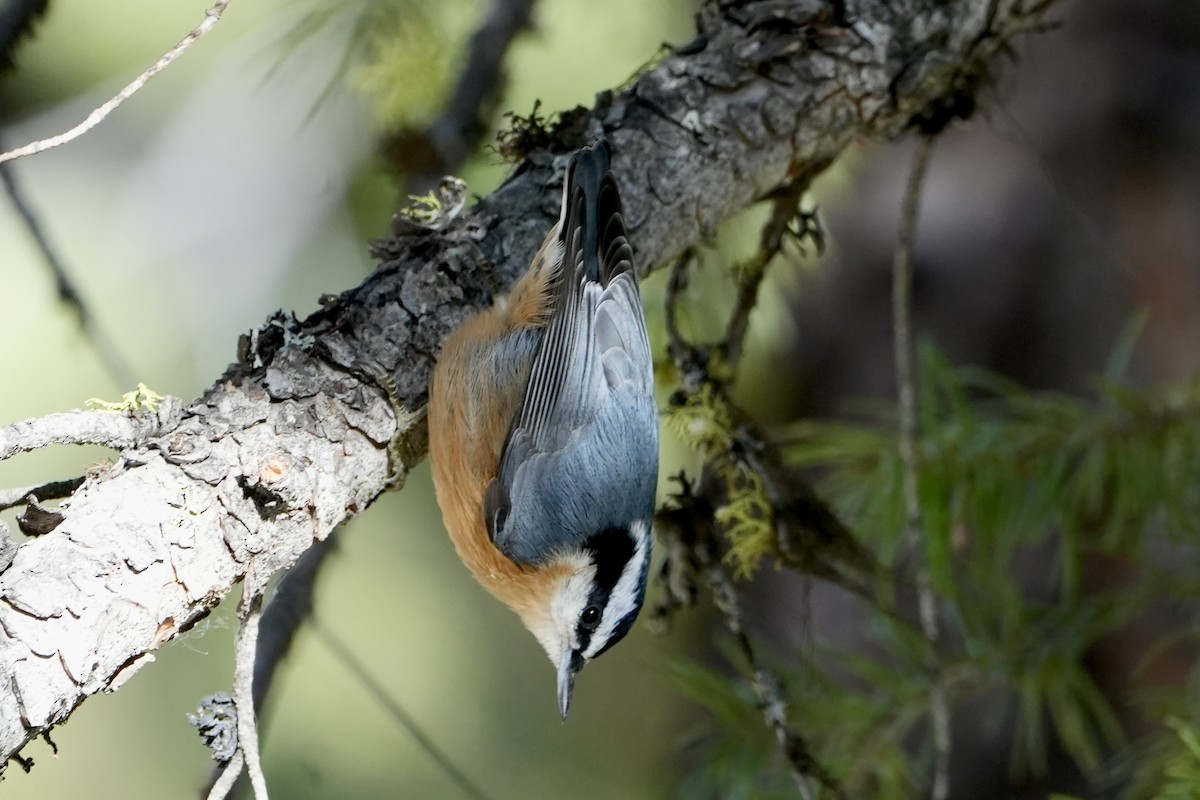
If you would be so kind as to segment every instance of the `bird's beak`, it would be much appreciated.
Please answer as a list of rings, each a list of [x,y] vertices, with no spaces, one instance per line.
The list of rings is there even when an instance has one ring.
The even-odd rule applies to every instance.
[[[567,649],[563,656],[558,668],[557,679],[558,698],[560,711],[563,720],[565,721],[569,709],[573,688],[576,670],[575,670],[573,654],[571,650]]]

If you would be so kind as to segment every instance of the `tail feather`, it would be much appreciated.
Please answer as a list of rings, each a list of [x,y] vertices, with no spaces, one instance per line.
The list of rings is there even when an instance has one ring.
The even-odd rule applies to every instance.
[[[568,271],[576,270],[574,283],[585,279],[607,285],[614,275],[631,268],[632,260],[625,229],[621,202],[615,181],[610,170],[611,152],[608,142],[602,138],[595,145],[581,149],[572,158],[568,166],[564,199],[564,217],[560,235],[566,256],[564,265]]]

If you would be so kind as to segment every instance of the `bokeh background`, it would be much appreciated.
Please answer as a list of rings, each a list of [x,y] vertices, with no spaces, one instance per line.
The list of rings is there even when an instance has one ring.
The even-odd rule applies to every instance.
[[[235,0],[213,32],[99,127],[68,146],[14,163],[12,172],[95,320],[88,330],[60,299],[45,262],[11,203],[0,197],[0,424],[80,406],[90,397],[114,399],[141,380],[157,391],[192,398],[204,390],[233,358],[236,339],[278,308],[309,314],[320,295],[354,286],[372,270],[366,239],[384,235],[403,190],[376,150],[380,132],[432,119],[464,59],[465,41],[488,5],[480,0],[396,0],[404,57],[383,53],[371,24],[379,2]],[[1061,2],[1061,29],[1030,37],[984,95],[985,111],[951,130],[937,145],[926,194],[918,249],[917,308],[920,325],[953,359],[994,367],[1035,388],[1086,391],[1134,314],[1147,314],[1132,369],[1146,384],[1182,380],[1200,368],[1200,12],[1186,2]],[[341,531],[339,550],[320,578],[316,612],[464,772],[492,797],[658,798],[676,796],[706,722],[670,678],[672,665],[687,657],[715,658],[702,613],[661,639],[640,628],[582,676],[568,724],[555,717],[552,669],[516,619],[472,583],[444,536],[425,465],[401,492],[387,496]],[[856,146],[813,190],[831,241],[825,257],[779,265],[767,282],[751,334],[737,398],[768,423],[837,412],[849,398],[892,394],[888,267],[910,144]],[[10,766],[2,792],[14,797],[193,797],[209,776],[208,754],[184,719],[200,697],[230,684],[233,624],[226,608],[172,644],[116,695],[90,698],[53,737],[60,755],[41,742],[26,748],[37,764],[29,776]],[[310,632],[304,632],[282,672],[264,716],[266,774],[278,797],[462,797],[459,791]],[[10,146],[70,128],[200,21],[203,2],[52,0],[47,15],[0,83],[0,139]],[[692,39],[692,0],[538,1],[534,29],[513,43],[499,111],[562,110],[626,81],[666,43]],[[756,589],[757,632],[787,653],[846,623],[837,594],[767,570]],[[75,475],[110,453],[60,447],[0,463],[0,487]],[[1011,796],[1003,735],[976,744],[956,783],[962,797]],[[1136,629],[1097,657],[1095,670],[1115,698],[1128,689],[1129,655],[1144,645]],[[460,170],[474,194],[488,194],[509,169],[485,147]],[[696,332],[725,307],[720,272],[703,279],[690,314]],[[752,211],[729,225],[709,263],[751,247],[761,214]],[[661,340],[661,273],[645,289],[652,324]],[[666,442],[663,475],[695,462],[676,442]]]

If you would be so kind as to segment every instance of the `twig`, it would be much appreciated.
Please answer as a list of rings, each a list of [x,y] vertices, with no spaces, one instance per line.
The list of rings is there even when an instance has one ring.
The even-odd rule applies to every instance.
[[[655,610],[655,617],[660,626],[665,625],[674,608],[682,604],[690,604],[688,587],[694,570],[699,569],[707,573],[715,604],[724,617],[727,628],[748,663],[765,722],[770,726],[788,763],[793,780],[801,797],[808,800],[813,796],[805,776],[812,776],[836,798],[846,797],[837,781],[814,757],[803,738],[790,728],[781,681],[762,665],[744,628],[741,605],[733,582],[714,553],[717,549],[713,527],[715,508],[704,502],[704,517],[696,516],[688,527],[696,538],[685,547],[676,547],[671,566],[682,580],[682,593],[670,592],[672,598]],[[710,352],[687,341],[679,329],[677,306],[687,285],[687,270],[696,256],[689,248],[672,265],[665,293],[665,324],[668,336],[668,350],[679,375],[683,394],[696,394],[706,383],[719,392],[708,373]],[[761,269],[747,290],[748,281],[743,282],[738,309],[745,308],[742,323],[737,322],[739,312],[735,311],[724,346],[728,353],[729,342],[738,350],[767,260],[768,233],[764,231],[763,249],[759,255]],[[697,510],[690,506],[705,494],[705,487],[693,487],[680,475],[681,492],[677,500],[681,514]],[[701,483],[712,483],[711,474]],[[690,551],[690,558],[684,558],[683,550]],[[780,215],[778,204],[773,220]],[[794,214],[794,203],[787,219]],[[668,581],[673,577],[663,572]]]
[[[782,251],[786,236],[790,231],[797,239],[812,238],[819,253],[823,248],[823,241],[813,214],[799,211],[799,205],[808,185],[807,180],[796,180],[784,184],[774,193],[771,217],[762,228],[758,250],[751,258],[737,266],[738,288],[736,301],[720,348],[728,366],[732,371],[741,357],[752,311],[756,307],[759,290],[772,260]],[[793,231],[793,224],[796,220],[801,224]]]
[[[690,343],[679,330],[678,305],[688,284],[688,270],[697,259],[695,248],[688,247],[672,263],[665,292],[665,325],[668,337],[668,352],[676,368],[684,392],[695,393],[707,377],[708,352]]]
[[[239,750],[244,756],[247,770],[256,800],[268,800],[267,788],[260,761],[258,734],[253,701],[253,680],[262,603],[262,594],[254,594],[247,601],[244,597],[239,613],[241,620],[236,642],[234,686],[234,696],[237,709],[237,722]]]
[[[705,347],[687,344],[679,329],[677,307],[681,295],[687,286],[687,270],[696,259],[696,251],[691,248],[684,251],[673,263],[666,291],[666,321],[670,353],[680,373],[685,390],[691,392],[697,390],[701,378],[726,383],[731,380],[742,355],[752,313],[757,303],[759,290],[772,260],[780,253],[789,234],[798,241],[808,238],[813,241],[818,251],[823,250],[823,239],[812,214],[799,211],[799,205],[808,181],[794,180],[781,185],[771,194],[772,214],[761,230],[758,250],[751,257],[736,265],[737,296],[726,326],[724,338],[713,346]],[[719,356],[719,376],[711,363],[713,355]]]
[[[239,749],[225,766],[221,770],[218,778],[213,784],[207,795],[208,800],[223,800],[229,795],[242,771],[245,761],[242,751]]]
[[[329,536],[315,543],[282,578],[263,612],[254,657],[251,697],[255,716],[260,717],[272,683],[278,668],[289,651],[301,626],[311,617],[315,582],[321,566],[336,548],[336,531]],[[212,773],[213,789],[226,777],[229,767],[225,766]],[[235,772],[232,780],[236,781],[239,773]]]
[[[893,304],[894,343],[899,411],[899,450],[903,466],[903,491],[905,506],[905,539],[916,560],[916,580],[919,615],[922,631],[929,645],[925,665],[929,681],[929,701],[935,751],[934,771],[931,792],[931,800],[945,800],[949,795],[949,763],[951,752],[949,712],[945,691],[941,681],[938,648],[940,633],[935,599],[929,566],[925,558],[919,484],[918,420],[916,402],[916,377],[911,313],[913,273],[913,254],[921,192],[934,139],[927,135],[919,140],[902,205],[899,237],[893,263]]]
[[[82,477],[50,482],[36,486],[31,486],[0,490],[0,511],[28,504],[31,495],[42,501],[62,498],[71,494],[86,480]]]
[[[673,502],[656,514],[655,528],[668,546],[668,557],[658,578],[666,589],[664,598],[653,611],[652,623],[663,630],[676,609],[694,605],[697,581],[701,575],[705,576],[716,607],[722,616],[726,627],[746,661],[764,720],[774,735],[787,762],[798,791],[806,800],[812,796],[807,778],[813,778],[835,798],[846,798],[838,781],[814,756],[805,740],[791,728],[781,679],[763,665],[744,627],[744,614],[735,583],[722,564],[712,499],[713,494],[724,490],[713,484],[717,479],[710,469],[696,486],[681,473],[676,478],[681,490],[672,496]]]
[[[94,110],[79,124],[67,131],[0,154],[0,163],[39,153],[69,142],[90,130],[102,121],[126,100],[138,91],[152,78],[168,66],[215,26],[231,0],[217,0],[205,13],[205,19],[176,45],[164,54],[152,65],[138,76],[115,96]]]
[[[410,734],[419,746],[467,797],[477,800],[489,800],[488,795],[468,778],[452,761],[424,732],[416,721],[398,704],[363,666],[360,660],[354,656],[341,639],[330,629],[314,621],[313,630],[325,644],[333,656],[355,677],[368,693],[392,718],[396,723]]]
[[[753,677],[753,687],[759,698],[764,720],[771,728],[783,753],[789,764],[792,777],[801,796],[807,800],[812,797],[806,776],[814,778],[836,798],[845,798],[845,794],[838,782],[815,758],[803,738],[791,728],[787,712],[787,702],[783,695],[782,681],[762,664],[743,626],[743,613],[735,585],[719,562],[713,561],[707,567],[715,605],[724,617],[726,626],[747,662]]]
[[[288,572],[279,583],[264,611],[262,629],[257,646],[254,669],[253,697],[255,713],[260,714],[277,668],[289,650],[299,629],[311,617],[315,581],[321,567],[336,548],[336,532],[315,543]]]
[[[159,425],[154,414],[140,414],[134,415],[109,411],[77,411],[58,413],[14,423],[0,429],[0,462],[14,455],[57,444],[96,444],[119,450],[135,446]]]
[[[54,278],[58,299],[69,307],[76,315],[80,325],[90,340],[97,355],[112,379],[119,385],[133,385],[135,381],[134,372],[115,344],[106,334],[86,304],[49,239],[38,218],[22,192],[11,165],[0,163],[0,178],[14,206]]]

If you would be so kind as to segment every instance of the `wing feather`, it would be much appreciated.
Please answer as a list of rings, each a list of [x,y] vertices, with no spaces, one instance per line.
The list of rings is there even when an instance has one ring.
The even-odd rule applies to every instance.
[[[525,397],[507,438],[497,479],[489,489],[485,511],[497,546],[519,563],[537,563],[559,550],[578,544],[604,526],[625,524],[652,513],[657,464],[657,419],[653,396],[652,364],[643,312],[616,184],[610,172],[607,143],[580,151],[568,165],[560,229],[563,258],[553,291],[552,311],[534,358]]]

